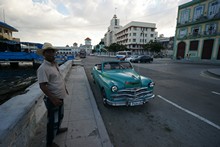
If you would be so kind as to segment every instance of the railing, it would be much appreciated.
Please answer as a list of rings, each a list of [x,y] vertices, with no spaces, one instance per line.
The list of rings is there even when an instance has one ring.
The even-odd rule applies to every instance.
[[[216,36],[220,35],[220,32],[214,31],[205,31],[202,33],[191,33],[193,34],[190,33],[187,35],[181,37],[177,37],[177,39],[181,40],[188,39],[196,38],[209,37]]]
[[[192,20],[186,21],[182,23],[178,22],[177,25],[177,27],[182,27],[190,25],[194,25],[195,24],[207,22],[213,20],[219,20],[220,19],[220,15],[216,14],[214,17],[210,17],[210,18],[204,15],[202,15],[196,19],[194,20]]]
[[[28,146],[37,129],[40,125],[45,125],[45,132],[46,130],[46,125],[40,123],[43,122],[41,121],[46,122],[47,117],[46,113],[47,111],[44,104],[43,99],[43,94],[39,87],[39,85],[37,82],[32,85],[26,89],[27,93],[20,95],[14,97],[9,100],[0,106],[0,121],[1,119],[0,128],[0,146],[2,147],[23,146]],[[64,77],[65,77],[72,66],[72,61],[70,60],[60,66],[60,70],[63,76]]]

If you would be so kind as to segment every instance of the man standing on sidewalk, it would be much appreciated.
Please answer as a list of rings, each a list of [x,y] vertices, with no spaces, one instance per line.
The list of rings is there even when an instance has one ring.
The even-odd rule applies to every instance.
[[[44,99],[48,112],[47,134],[47,146],[50,147],[57,147],[58,145],[53,142],[54,137],[58,134],[67,131],[67,128],[60,128],[61,123],[64,115],[63,100],[66,96],[67,96],[68,92],[66,88],[64,80],[60,72],[57,64],[55,61],[56,48],[53,47],[52,44],[48,43],[44,43],[43,47],[42,48],[37,50],[37,54],[44,56],[44,60],[40,67],[38,68],[37,73],[38,80],[40,88],[44,93],[45,95]]]

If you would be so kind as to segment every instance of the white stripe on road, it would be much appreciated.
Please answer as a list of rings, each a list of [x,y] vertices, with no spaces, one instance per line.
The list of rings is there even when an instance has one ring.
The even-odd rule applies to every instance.
[[[214,94],[220,95],[220,93],[213,91],[211,92]]]
[[[201,116],[199,116],[199,115],[192,112],[174,103],[169,100],[168,100],[165,98],[159,95],[157,95],[158,97],[165,101],[178,108],[181,110],[182,110],[187,113],[197,118],[210,125],[220,130],[220,126],[215,124],[212,122]]]

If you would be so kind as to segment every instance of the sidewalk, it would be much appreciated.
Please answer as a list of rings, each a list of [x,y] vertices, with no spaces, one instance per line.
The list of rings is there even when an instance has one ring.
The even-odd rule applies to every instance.
[[[65,99],[65,103],[64,107],[65,111],[65,116],[61,127],[68,127],[68,131],[55,137],[54,143],[55,142],[62,147],[89,147],[87,146],[94,147],[112,147],[110,140],[105,127],[103,121],[99,112],[92,92],[89,85],[83,66],[72,66],[72,68],[67,75],[66,82],[69,93],[69,96]]]
[[[103,121],[99,111],[96,104],[95,99],[91,90],[84,68],[80,66],[81,62],[80,61],[72,67],[67,75],[66,80],[66,85],[69,92],[68,97],[64,101],[64,118],[61,127],[68,127],[68,131],[64,133],[60,134],[55,137],[54,142],[58,144],[61,147],[113,147],[110,140]],[[43,123],[39,129],[35,138],[32,142],[31,147],[37,147],[41,146],[44,147],[46,143],[46,119]]]

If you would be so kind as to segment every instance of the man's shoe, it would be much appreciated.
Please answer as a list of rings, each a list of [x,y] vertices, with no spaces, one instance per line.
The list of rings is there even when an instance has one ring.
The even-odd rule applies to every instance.
[[[57,144],[53,142],[52,144],[47,146],[48,147],[59,147],[59,145],[57,145]]]
[[[66,128],[59,128],[59,131],[58,129],[57,134],[63,133],[67,131],[68,130],[67,126]]]

